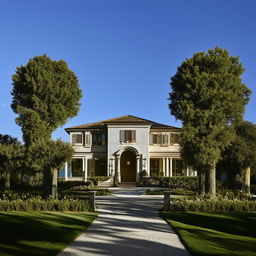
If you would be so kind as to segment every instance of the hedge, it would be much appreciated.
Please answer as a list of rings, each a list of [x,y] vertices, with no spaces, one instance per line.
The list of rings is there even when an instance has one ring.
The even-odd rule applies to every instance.
[[[243,212],[256,211],[256,201],[246,200],[240,200],[234,199],[236,200],[222,199],[218,198],[216,199],[208,199],[186,200],[174,200],[171,202],[169,210],[172,211],[188,211],[209,212]]]
[[[190,177],[184,176],[175,176],[173,177],[142,177],[140,183],[137,184],[140,186],[154,186],[165,187],[173,189],[181,189],[188,190],[197,191],[198,187],[198,177],[194,176],[188,176]]]
[[[0,200],[0,211],[72,211],[76,212],[87,211],[89,210],[89,206],[88,201],[84,200],[70,200],[72,199],[58,200],[51,199],[49,200],[44,200],[35,198],[33,199],[29,199],[25,201],[21,200],[21,199],[9,201],[10,200]]]

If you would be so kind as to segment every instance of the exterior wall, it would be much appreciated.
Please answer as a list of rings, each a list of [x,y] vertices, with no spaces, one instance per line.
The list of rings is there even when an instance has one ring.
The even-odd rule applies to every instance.
[[[145,169],[149,174],[149,130],[150,126],[148,125],[137,125],[121,124],[123,125],[117,124],[119,125],[108,125],[108,147],[107,151],[108,163],[108,174],[112,173],[111,172],[111,166],[113,166],[113,169],[119,168],[116,165],[119,163],[110,163],[111,159],[115,158],[115,155],[122,153],[122,151],[125,147],[129,147],[133,148],[137,151],[140,156],[139,162],[140,166],[139,165],[140,170]],[[136,142],[129,143],[121,142],[120,141],[120,131],[122,130],[135,130],[136,132]]]

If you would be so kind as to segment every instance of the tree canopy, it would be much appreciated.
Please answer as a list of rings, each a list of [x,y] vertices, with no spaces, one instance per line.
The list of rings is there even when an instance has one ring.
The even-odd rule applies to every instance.
[[[221,151],[228,146],[235,137],[235,133],[232,124],[236,123],[242,120],[246,105],[249,101],[250,91],[242,81],[241,76],[244,71],[243,65],[239,62],[239,58],[230,56],[227,50],[216,47],[205,52],[195,53],[193,57],[185,60],[178,68],[176,74],[171,79],[171,91],[169,95],[171,114],[182,121],[183,127],[181,138],[182,155],[187,164],[210,175],[207,179],[207,192],[214,195],[215,193],[215,178],[214,167],[220,156]]]
[[[48,56],[45,55],[41,56],[37,56],[29,60],[26,66],[19,66],[12,78],[13,82],[13,90],[12,92],[13,100],[11,105],[14,112],[18,114],[17,120],[17,124],[21,126],[23,134],[23,138],[26,144],[34,143],[37,139],[42,138],[49,139],[53,131],[60,126],[62,126],[68,119],[77,115],[80,107],[80,99],[82,95],[77,78],[73,71],[71,71],[65,61],[61,60],[57,61],[51,60]]]

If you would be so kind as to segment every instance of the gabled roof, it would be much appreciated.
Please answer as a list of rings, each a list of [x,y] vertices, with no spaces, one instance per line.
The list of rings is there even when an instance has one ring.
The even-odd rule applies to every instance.
[[[144,124],[151,125],[151,128],[154,129],[180,129],[180,128],[172,126],[162,124],[154,122],[150,120],[145,119],[130,115],[124,115],[126,116],[122,116],[114,118],[96,122],[86,124],[82,125],[65,128],[65,132],[66,130],[67,132],[81,129],[94,129],[107,128],[105,127],[109,124]]]

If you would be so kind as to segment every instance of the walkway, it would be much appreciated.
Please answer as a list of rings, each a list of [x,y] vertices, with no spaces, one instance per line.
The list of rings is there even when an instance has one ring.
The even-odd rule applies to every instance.
[[[159,217],[158,211],[162,206],[163,200],[163,196],[157,196],[141,195],[145,189],[127,186],[113,190],[112,196],[97,197],[97,205],[100,215],[87,230],[87,231],[80,236],[58,256],[68,256],[72,255],[77,256],[101,256],[105,255],[118,256],[150,256],[161,255],[166,256],[170,255],[175,256],[190,256],[181,243],[178,237],[164,220]]]

